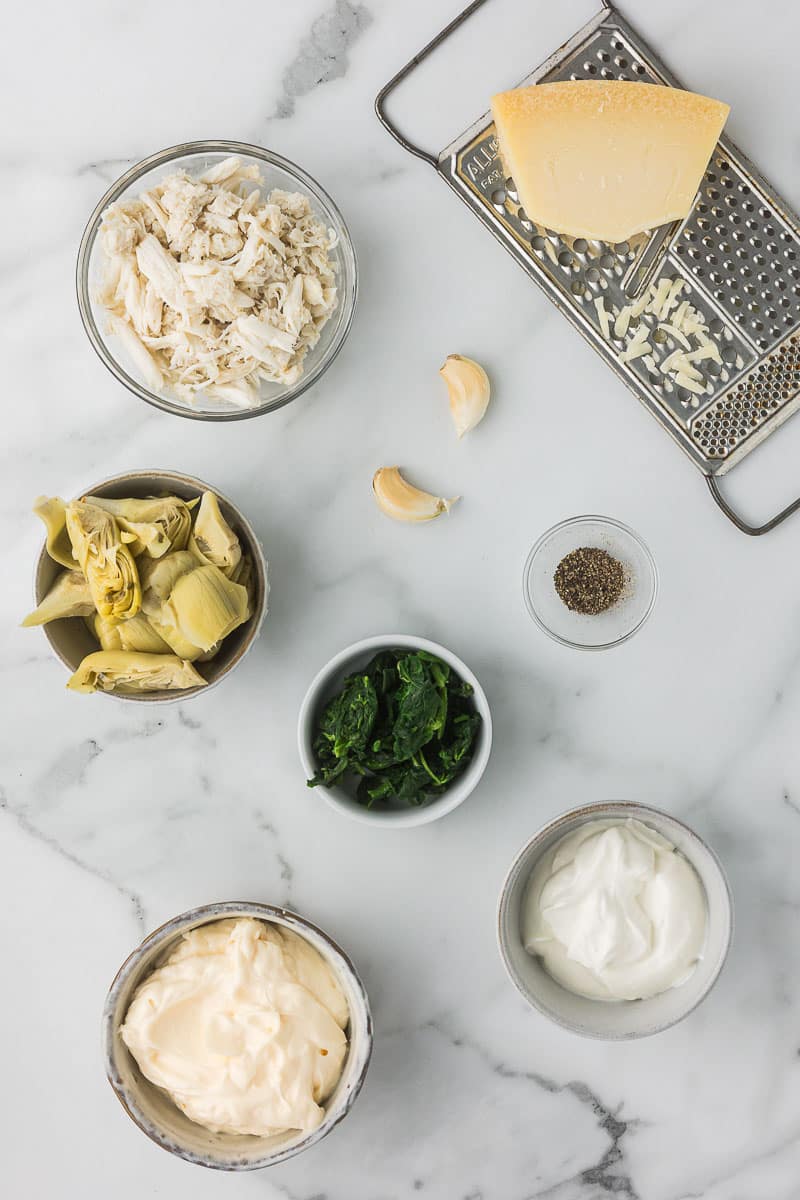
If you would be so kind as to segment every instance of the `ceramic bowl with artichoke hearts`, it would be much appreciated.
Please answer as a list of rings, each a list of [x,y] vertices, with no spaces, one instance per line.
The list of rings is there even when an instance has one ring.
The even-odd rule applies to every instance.
[[[205,685],[176,690],[160,690],[135,693],[99,692],[123,700],[158,702],[181,701],[204,692],[227,676],[242,660],[256,640],[266,613],[268,593],[267,566],[261,546],[252,527],[237,506],[215,487],[196,478],[177,472],[150,470],[121,474],[86,488],[79,494],[117,500],[140,499],[170,495],[185,501],[198,500],[206,491],[217,497],[221,515],[238,537],[243,551],[252,561],[252,593],[251,612],[247,620],[225,638],[214,657],[199,664],[200,672],[206,681]],[[41,627],[55,653],[73,674],[86,657],[100,649],[83,618],[70,617],[51,621]],[[40,554],[35,571],[35,603],[40,604],[64,568],[49,555],[45,544]]]

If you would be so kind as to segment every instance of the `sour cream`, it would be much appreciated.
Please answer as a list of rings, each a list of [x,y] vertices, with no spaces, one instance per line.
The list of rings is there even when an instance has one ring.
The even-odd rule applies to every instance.
[[[324,1119],[323,1103],[339,1081],[347,1050],[348,1006],[340,984],[318,951],[296,933],[248,917],[213,922],[185,933],[175,951],[137,989],[120,1032],[145,1077],[166,1092],[187,1117],[213,1131],[266,1136],[293,1130],[311,1131]]]
[[[527,951],[540,958],[547,972],[566,988],[579,995],[610,1000],[631,1000],[650,997],[681,984],[691,975],[703,951],[707,921],[705,892],[692,866],[667,839],[636,819],[590,821],[561,839],[534,867],[523,905],[522,934]]]

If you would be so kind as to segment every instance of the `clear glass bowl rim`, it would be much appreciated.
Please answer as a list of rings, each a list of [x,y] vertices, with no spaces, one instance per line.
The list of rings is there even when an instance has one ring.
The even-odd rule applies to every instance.
[[[659,591],[659,575],[655,559],[647,544],[635,530],[618,520],[597,514],[583,514],[563,520],[546,530],[535,542],[526,559],[522,581],[524,601],[529,614],[540,629],[555,641],[570,648],[588,651],[604,650],[623,644],[642,628],[653,611]],[[589,521],[615,529],[630,537],[639,546],[651,570],[652,592],[649,602],[642,616],[632,628],[618,638],[598,644],[588,644],[563,637],[548,626],[539,615],[532,600],[529,583],[532,566],[538,553],[550,538],[564,529]]]
[[[177,144],[150,155],[133,166],[114,182],[97,203],[88,220],[81,238],[76,265],[76,289],[78,306],[82,322],[93,349],[103,363],[124,387],[149,404],[171,414],[193,420],[221,422],[247,419],[280,409],[296,399],[317,382],[335,359],[345,342],[353,321],[358,293],[358,264],[350,232],[339,209],[326,190],[310,175],[290,160],[254,144],[227,140],[202,140]],[[181,406],[145,387],[126,372],[111,353],[92,313],[89,286],[89,264],[104,210],[117,201],[132,184],[153,169],[185,156],[212,153],[231,155],[246,155],[283,170],[297,178],[298,182],[323,200],[340,226],[345,257],[350,259],[352,286],[347,302],[343,292],[342,303],[349,303],[331,344],[314,369],[306,374],[283,395],[253,408],[216,413],[200,412]]]

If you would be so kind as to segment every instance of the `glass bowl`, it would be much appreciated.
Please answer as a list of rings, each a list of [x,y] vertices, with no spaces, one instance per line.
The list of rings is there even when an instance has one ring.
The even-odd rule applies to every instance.
[[[245,419],[275,410],[291,402],[319,380],[338,354],[350,329],[356,303],[358,271],[352,241],[339,209],[320,185],[296,165],[267,150],[245,143],[215,140],[180,144],[152,155],[127,171],[103,196],[90,217],[79,247],[76,274],[77,296],[81,318],[93,348],[112,374],[136,396],[159,409],[187,418],[218,421]],[[257,163],[263,176],[265,192],[274,188],[307,193],[318,218],[338,236],[338,244],[329,254],[337,268],[338,306],[320,332],[319,342],[305,353],[303,375],[291,386],[261,381],[258,404],[246,409],[225,401],[204,399],[202,393],[191,403],[172,395],[167,387],[161,393],[151,390],[114,335],[106,332],[106,310],[94,298],[102,266],[103,253],[98,236],[104,211],[117,201],[137,196],[179,169],[197,175],[230,156],[236,156],[246,164]]]
[[[587,515],[565,520],[544,533],[532,548],[525,565],[523,579],[523,593],[529,613],[539,627],[553,639],[573,649],[602,650],[621,644],[639,630],[652,612],[658,592],[658,574],[653,556],[639,535],[622,523],[607,517]],[[554,573],[561,560],[572,551],[583,547],[603,549],[621,563],[625,574],[625,584],[619,600],[605,611],[596,615],[587,615],[572,611],[559,597],[554,584]]]

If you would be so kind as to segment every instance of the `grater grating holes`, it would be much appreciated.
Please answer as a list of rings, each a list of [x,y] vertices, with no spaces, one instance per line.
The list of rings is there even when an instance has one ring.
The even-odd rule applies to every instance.
[[[694,420],[691,431],[693,438],[709,458],[724,459],[761,425],[800,392],[800,336],[795,334],[762,362],[729,393],[714,403]]]
[[[632,46],[626,45],[620,37],[610,37],[607,30],[599,30],[591,42],[581,47],[572,58],[565,63],[560,70],[548,76],[547,80],[580,79],[589,78],[614,79],[627,81],[647,79],[652,82],[658,82],[657,78],[638,58]]]
[[[714,299],[762,350],[770,344],[765,335],[766,325],[763,312],[750,304],[743,308],[741,292],[750,298],[756,291],[745,282],[757,271],[763,300],[772,301],[774,291],[788,292],[797,264],[796,242],[791,231],[780,225],[780,220],[768,206],[756,202],[753,189],[739,169],[718,152],[712,159],[701,186],[699,202],[685,224],[675,248],[680,258],[688,258],[687,267],[698,280],[702,279],[701,271],[712,268],[708,276],[714,288]],[[770,338],[774,339],[800,324],[800,304],[791,296],[778,315],[766,314]],[[696,251],[697,237],[701,237],[702,253]]]

